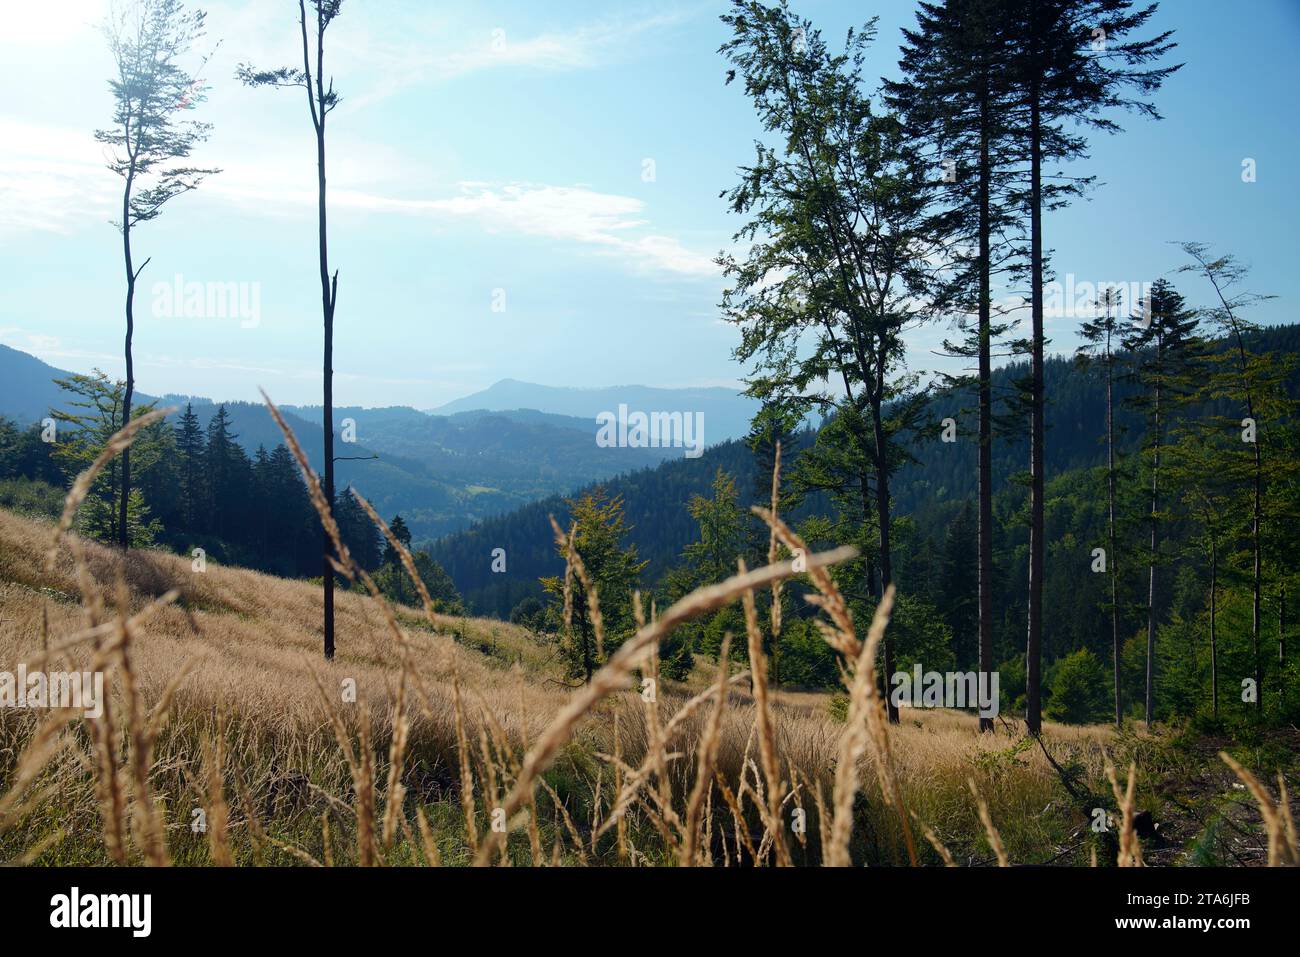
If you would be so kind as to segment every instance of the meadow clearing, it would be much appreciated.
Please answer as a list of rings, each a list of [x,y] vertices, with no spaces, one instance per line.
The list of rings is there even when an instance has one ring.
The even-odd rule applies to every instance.
[[[824,567],[844,555],[812,556],[807,570],[826,620],[822,631],[848,662],[844,695],[769,688],[761,649],[754,668],[701,660],[684,683],[656,680],[655,650],[661,637],[689,616],[737,599],[746,605],[750,648],[759,648],[754,600],[794,571],[785,561],[690,595],[641,628],[586,685],[570,687],[556,661],[555,640],[497,620],[453,617],[388,604],[355,588],[338,596],[339,654],[329,663],[319,659],[319,586],[147,549],[125,552],[62,533],[50,522],[0,510],[0,669],[104,672],[108,699],[99,715],[37,709],[0,709],[0,860],[41,864],[697,864],[1105,864],[1293,861],[1296,837],[1285,790],[1279,802],[1244,768],[1238,784],[1225,764],[1188,750],[1171,734],[1049,724],[1037,741],[1004,717],[992,734],[979,734],[973,714],[904,708],[899,725],[888,725],[875,682],[875,647],[887,626],[887,599],[862,637]],[[1189,813],[1175,820],[1165,799],[1176,791]],[[576,556],[567,575],[586,574]],[[779,535],[800,544],[777,518]]]

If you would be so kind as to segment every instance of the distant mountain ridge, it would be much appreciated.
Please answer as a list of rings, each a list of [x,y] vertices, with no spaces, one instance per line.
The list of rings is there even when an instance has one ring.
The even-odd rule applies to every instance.
[[[759,405],[758,401],[739,394],[738,390],[720,387],[680,388],[663,388],[634,385],[587,388],[542,385],[504,378],[484,390],[427,411],[435,416],[477,411],[540,410],[547,413],[584,419],[594,424],[596,417],[603,412],[618,413],[619,405],[625,405],[631,411],[701,413],[703,417],[705,445],[714,445],[744,436]]]
[[[434,551],[473,609],[505,614],[517,599],[536,592],[536,576],[556,572],[546,513],[563,511],[563,497],[599,484],[628,500],[634,540],[651,565],[646,578],[652,582],[676,557],[697,531],[684,506],[692,494],[706,494],[717,467],[734,473],[745,490],[762,483],[744,443],[706,438],[712,448],[699,459],[683,459],[682,449],[602,448],[595,443],[596,417],[517,406],[499,411],[454,408],[477,403],[486,393],[477,393],[428,414],[410,407],[335,408],[335,428],[354,418],[358,440],[337,452],[360,460],[338,462],[338,487],[353,483],[388,517],[400,511],[417,542],[439,539]],[[936,393],[930,406],[931,419],[953,416],[964,438],[955,444],[925,441],[912,448],[917,460],[900,468],[892,485],[900,515],[945,514],[975,494],[974,400],[967,391]],[[1078,369],[1067,357],[1055,356],[1047,362],[1048,477],[1099,464],[1105,455],[1098,426],[1104,419],[1104,393],[1096,376]],[[67,401],[51,379],[70,375],[20,351],[0,345],[0,414],[28,425]],[[543,388],[504,379],[525,391],[497,393],[500,401],[537,399],[539,389],[573,401],[584,396],[589,408],[611,398],[648,407],[698,392],[730,394],[729,390]],[[281,435],[261,404],[227,401],[233,429],[246,449],[278,444]],[[1000,435],[995,443],[994,480],[998,488],[1010,487],[1027,463],[1027,436],[1023,431]],[[282,409],[315,466],[320,467],[323,445],[319,406],[286,406]],[[1267,327],[1251,334],[1256,349],[1300,355],[1300,325]],[[1142,426],[1135,411],[1121,406],[1116,415],[1120,453],[1130,453]],[[1015,362],[994,371],[994,395],[1008,396],[1025,369]],[[509,574],[493,574],[487,556],[502,543],[511,543]],[[191,401],[204,424],[218,405],[209,399],[165,396],[166,405]],[[1132,387],[1121,383],[1115,398],[1122,400]],[[1292,380],[1292,395],[1300,396],[1299,373]]]
[[[590,419],[534,410],[470,411],[434,416],[406,406],[380,408],[336,407],[333,422],[341,440],[346,427],[356,441],[336,443],[338,489],[354,484],[387,517],[400,512],[417,540],[432,539],[547,496],[564,492],[623,473],[643,469],[683,455],[682,448],[604,448],[596,443],[596,422]],[[19,350],[0,345],[0,414],[25,426],[42,420],[52,408],[67,408],[68,397],[53,381],[73,375]],[[158,397],[137,391],[137,406],[154,400],[163,406],[191,404],[204,426],[220,404],[226,406],[237,441],[251,454],[262,444],[270,450],[283,438],[262,404],[171,394]],[[324,448],[320,406],[283,406],[282,411],[315,468],[321,469]]]

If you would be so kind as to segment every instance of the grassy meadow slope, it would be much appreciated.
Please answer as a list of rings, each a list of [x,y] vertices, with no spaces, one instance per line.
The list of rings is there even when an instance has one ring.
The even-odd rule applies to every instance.
[[[409,655],[407,666],[377,604],[355,592],[338,596],[338,658],[319,658],[319,590],[311,584],[211,564],[198,574],[186,558],[158,552],[121,552],[74,539],[92,579],[88,613],[68,542],[61,545],[52,574],[42,566],[54,529],[46,523],[0,510],[0,670],[14,671],[93,623],[107,622],[102,641],[112,645],[118,604],[131,616],[127,647],[108,669],[111,726],[79,719],[43,726],[40,712],[0,709],[0,796],[0,860],[82,864],[170,860],[175,863],[353,863],[367,858],[362,845],[373,842],[375,862],[465,864],[491,827],[491,811],[519,775],[522,755],[579,691],[564,685],[550,641],[494,620],[424,617],[413,608],[395,611]],[[1114,860],[1114,834],[1093,834],[1082,809],[1091,797],[1114,809],[1103,774],[1103,747],[1124,763],[1133,755],[1142,765],[1137,805],[1165,815],[1158,795],[1168,774],[1184,780],[1194,759],[1154,736],[1115,737],[1108,728],[1047,726],[1046,745],[1072,782],[1073,798],[1038,746],[1026,743],[1013,721],[982,737],[964,713],[904,711],[902,725],[888,730],[900,795],[910,821],[927,823],[960,865],[995,861],[967,781],[972,778],[1013,862],[1086,863],[1094,848],[1105,864]],[[681,723],[663,751],[666,775],[631,803],[624,822],[597,836],[618,792],[647,754],[649,709],[633,691],[618,691],[587,711],[526,805],[510,818],[505,853],[516,863],[669,863],[676,841],[663,822],[683,814],[712,709],[706,704]],[[823,852],[822,803],[831,800],[844,711],[827,695],[773,689],[770,702],[777,762],[794,787],[783,813],[806,809],[807,833],[787,830],[792,863],[818,863]],[[734,864],[765,848],[755,706],[746,676],[732,683],[715,744],[719,786],[708,790],[701,861]],[[903,826],[877,783],[875,751],[867,749],[859,770],[862,787],[852,805],[854,861],[866,863],[907,863]],[[1259,859],[1258,815],[1218,761],[1201,761],[1209,777],[1181,797],[1199,811],[1231,804],[1237,857],[1244,863]],[[653,719],[665,722],[688,698],[712,686],[718,666],[703,661],[685,684],[662,688]],[[1202,827],[1186,823],[1180,841],[1149,846],[1148,862],[1179,862]],[[50,660],[47,670],[91,668],[92,645],[83,641]],[[30,775],[20,756],[35,736],[51,751],[47,765]],[[404,693],[404,742],[393,745],[395,703]],[[922,863],[941,862],[919,833],[915,837]],[[348,678],[356,681],[358,703],[345,703],[341,691]],[[458,744],[456,683],[460,693],[463,749]],[[191,826],[200,810],[209,826],[205,833]],[[135,796],[152,792],[154,815]],[[170,589],[180,590],[175,602],[158,604]],[[108,754],[118,770],[102,771]],[[133,762],[148,755],[147,772]]]

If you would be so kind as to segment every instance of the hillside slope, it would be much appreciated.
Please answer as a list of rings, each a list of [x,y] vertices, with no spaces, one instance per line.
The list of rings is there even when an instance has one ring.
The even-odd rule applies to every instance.
[[[726,442],[708,449],[700,458],[674,461],[589,484],[574,495],[598,488],[624,499],[631,541],[648,564],[642,581],[652,586],[697,535],[699,529],[685,507],[693,495],[707,495],[716,470],[722,469],[734,476],[744,504],[766,501],[767,475],[760,475],[754,457],[743,442]],[[435,543],[431,552],[450,574],[471,610],[505,617],[521,598],[540,593],[535,579],[556,574],[561,563],[552,546],[548,514],[566,515],[565,496],[555,495],[479,522]],[[945,444],[932,435],[919,436],[907,447],[915,461],[901,466],[891,482],[896,514],[911,517],[924,534],[940,534],[976,492],[975,400],[967,390],[940,390],[933,395],[925,416],[934,424],[950,416],[958,422],[958,442]],[[1104,383],[1098,371],[1082,369],[1071,360],[1057,356],[1046,362],[1047,423],[1046,474],[1049,482],[1068,476],[1079,483],[1091,481],[1085,471],[1104,464]],[[1028,433],[1010,416],[1007,428],[995,437],[993,448],[994,486],[1011,510],[1025,493],[1012,479],[1028,467]],[[1124,403],[1134,393],[1134,385],[1121,381],[1116,388],[1117,453],[1125,460],[1139,448],[1143,431],[1141,415]],[[1261,329],[1252,347],[1300,356],[1300,325]],[[1009,400],[1027,369],[1023,363],[1012,363],[994,371],[993,388],[1000,415],[1007,416]],[[494,548],[505,548],[510,560],[505,575],[492,571],[490,556]],[[828,514],[824,500],[811,499],[793,517],[812,512]],[[1292,396],[1300,396],[1300,372],[1291,379]],[[794,470],[792,449],[786,449],[786,476]],[[1200,413],[1230,411],[1226,403]],[[1075,528],[1081,539],[1089,530]]]
[[[354,748],[367,733],[377,753],[374,773],[382,783],[401,659],[376,607],[356,593],[338,596],[338,658],[327,664],[319,656],[319,590],[313,585],[216,565],[196,574],[187,559],[153,552],[121,552],[82,542],[94,588],[127,596],[130,614],[143,616],[130,627],[130,671],[147,707],[157,705],[169,683],[179,679],[157,742],[149,778],[166,825],[167,854],[174,863],[210,863],[208,842],[185,825],[192,807],[212,807],[202,788],[205,749],[218,730],[225,741],[224,774],[235,859],[242,863],[297,863],[350,854],[357,828],[348,765],[329,727],[333,711]],[[481,833],[485,832],[495,784],[527,742],[536,741],[574,693],[556,679],[549,646],[500,622],[440,618],[432,629],[411,610],[398,610],[411,653],[408,737],[399,808],[404,819],[417,809],[431,821],[431,841],[444,864],[469,862],[461,800],[454,683],[459,685]],[[42,570],[51,525],[0,511],[0,670],[12,669],[73,636],[85,623],[69,548],[61,547],[53,574]],[[973,849],[980,825],[962,795],[967,775],[1014,743],[1014,726],[993,735],[976,735],[973,718],[951,712],[911,713],[893,733],[900,783],[916,811],[941,824],[957,852]],[[106,863],[91,743],[82,735],[54,755],[44,778],[53,788],[41,810],[0,834],[0,861],[55,837],[35,859],[43,863]],[[613,709],[619,710],[623,759],[638,763],[645,749],[644,701],[630,690],[604,699],[582,719],[547,785],[589,836],[603,814],[598,753],[612,750]],[[998,787],[986,790],[1012,855],[1032,861],[1067,837],[1070,812],[1041,813],[1057,789],[1053,772],[1032,751],[998,775]],[[783,755],[809,779],[829,780],[841,728],[822,695],[776,691],[771,704]],[[741,684],[733,686],[724,717],[718,770],[736,781],[754,727],[754,703]],[[1052,745],[1095,778],[1107,729],[1050,726]],[[550,801],[540,811],[543,846],[559,845],[564,862],[616,863],[612,833],[599,847],[576,850]],[[901,851],[891,808],[876,796],[861,804],[874,847],[862,851],[874,860],[897,859]],[[31,712],[6,708],[0,711],[0,794],[32,730]],[[705,663],[685,688],[664,683],[658,705],[673,713],[691,690],[712,680]],[[383,853],[391,863],[419,863],[422,852],[407,829]],[[704,723],[697,713],[680,725],[677,747],[691,754]],[[55,660],[60,668],[87,668],[91,649],[80,643]],[[180,589],[180,600],[145,617],[141,612],[171,588]],[[529,862],[528,840],[516,829],[510,852],[516,863]],[[648,849],[655,830],[634,817],[630,837]],[[515,754],[495,770],[485,763],[500,748]],[[817,844],[812,840],[799,861],[814,863]],[[322,817],[327,818],[332,844],[322,847]],[[122,698],[120,667],[107,677]],[[348,681],[357,684],[356,704],[345,696]]]
[[[358,594],[338,594],[338,657],[328,664],[320,660],[317,587],[229,567],[194,573],[186,559],[142,551],[126,554],[82,541],[91,581],[125,596],[131,614],[129,670],[146,710],[166,707],[147,774],[162,822],[165,860],[188,865],[212,864],[216,842],[186,825],[203,808],[214,827],[222,827],[234,863],[356,862],[359,799],[348,763],[369,755],[376,825],[392,808],[402,821],[378,847],[383,863],[469,863],[474,842],[465,823],[464,779],[474,783],[469,813],[480,836],[526,746],[540,738],[575,694],[556,679],[549,644],[499,622],[442,618],[431,627],[411,610],[397,610],[409,649],[406,744],[399,792],[386,783],[400,658],[376,608]],[[1012,862],[1087,864],[1089,846],[1107,854],[1105,834],[1088,843],[1089,829],[1039,748],[1025,748],[1014,719],[981,736],[972,717],[950,711],[905,709],[903,722],[889,731],[902,801],[937,831],[960,863],[988,863],[988,849],[966,785],[971,777],[984,794]],[[1151,807],[1165,835],[1144,848],[1148,863],[1263,862],[1259,817],[1213,751],[1231,742],[1196,744],[1191,753],[1141,733],[1116,739],[1108,727],[1063,727],[1048,721],[1043,741],[1085,792],[1105,796],[1102,747],[1140,762],[1139,807]],[[629,689],[604,698],[582,718],[538,794],[538,843],[525,836],[523,819],[513,820],[506,855],[516,865],[543,863],[539,848],[563,863],[620,863],[614,832],[594,840],[612,798],[599,754],[618,749],[633,766],[645,756],[645,700]],[[0,510],[0,672],[35,660],[44,646],[59,646],[85,625],[69,546],[62,547],[52,574],[42,568],[52,525]],[[0,862],[32,851],[34,862],[84,866],[108,862],[106,813],[95,784],[96,750],[87,735],[70,735],[35,781],[44,800],[20,809],[0,826]],[[771,705],[780,756],[807,784],[828,787],[843,727],[825,696],[772,688]],[[853,855],[866,863],[900,863],[906,858],[893,807],[879,792],[865,757]],[[735,782],[752,741],[756,710],[744,684],[733,684],[723,718],[717,770]],[[0,710],[0,797],[10,785],[17,756],[29,743],[36,716],[19,708]],[[647,863],[672,862],[641,810],[632,807],[626,836]],[[691,691],[715,680],[710,667],[700,665],[686,687],[664,682],[656,707],[673,715]],[[692,767],[705,715],[696,713],[678,724],[674,746]],[[820,819],[806,801],[810,841],[793,849],[794,863],[818,863]],[[122,661],[106,678],[122,733],[135,734],[123,708]],[[209,746],[216,736],[226,742],[215,774],[228,822],[214,817]],[[86,668],[91,649],[75,644],[46,667]],[[140,863],[139,836],[132,826],[123,862]],[[147,615],[151,603],[174,587],[182,598]],[[684,801],[686,778],[669,786],[669,800]],[[718,832],[731,828],[725,807],[715,806]],[[458,695],[467,751],[458,749]],[[923,844],[923,863],[940,863]],[[417,841],[413,814],[426,837]],[[356,703],[345,695],[355,680]]]

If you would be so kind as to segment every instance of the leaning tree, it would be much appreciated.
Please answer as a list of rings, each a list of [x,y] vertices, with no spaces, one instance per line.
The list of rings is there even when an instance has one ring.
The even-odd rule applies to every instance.
[[[185,118],[205,97],[207,86],[182,63],[204,34],[205,12],[187,9],[179,0],[137,0],[116,10],[103,27],[118,72],[108,81],[114,101],[113,126],[95,132],[95,139],[108,148],[108,167],[123,180],[120,219],[114,223],[120,231],[126,284],[124,357],[126,374],[122,414],[123,424],[131,420],[135,384],[133,354],[135,324],[134,303],[137,283],[149,259],[136,266],[132,244],[134,227],[157,218],[170,199],[196,188],[206,176],[219,171],[187,165],[193,149],[208,137],[212,125]],[[131,488],[131,448],[122,450],[117,526],[118,542],[124,550],[129,545],[128,516]]]

